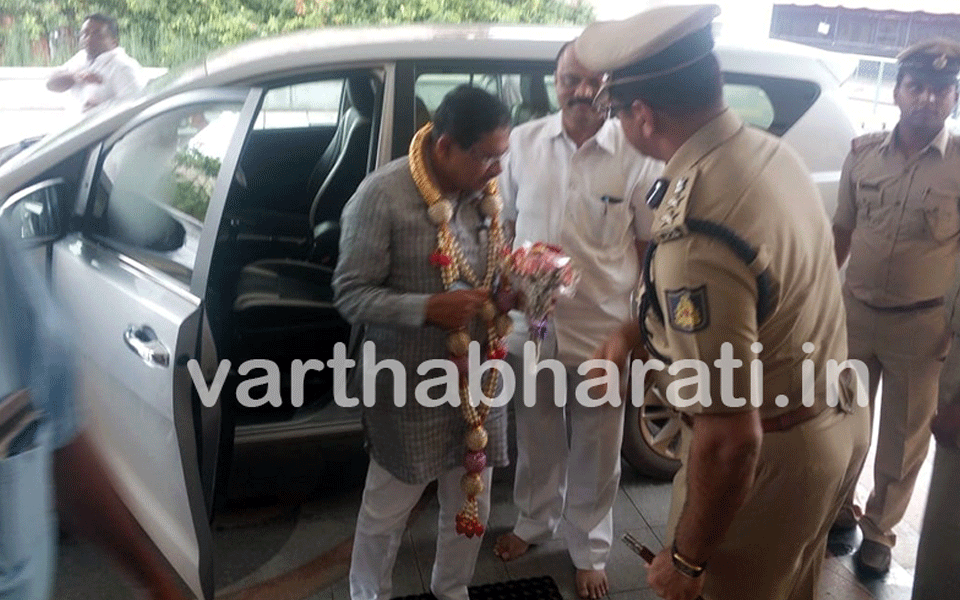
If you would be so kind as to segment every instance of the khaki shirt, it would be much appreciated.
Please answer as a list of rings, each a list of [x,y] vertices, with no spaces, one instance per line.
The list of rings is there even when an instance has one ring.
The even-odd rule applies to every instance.
[[[953,270],[954,275],[951,283],[945,295],[946,315],[947,321],[950,329],[954,335],[960,335],[960,261],[958,261]]]
[[[903,306],[942,297],[953,277],[960,236],[960,138],[948,135],[945,128],[923,151],[909,159],[895,146],[895,132],[870,134],[855,139],[842,171],[835,225],[852,232],[849,264],[845,283],[856,298],[872,306],[885,307]]]
[[[762,360],[762,393],[756,393],[762,419],[797,409],[803,400],[801,381],[803,360],[811,359],[816,377],[811,401],[824,402],[826,387],[826,360],[843,361],[846,356],[846,328],[838,275],[831,242],[830,225],[818,192],[805,166],[795,152],[775,137],[746,125],[729,109],[691,136],[669,161],[663,175],[670,180],[669,189],[654,216],[654,239],[659,241],[652,267],[653,282],[664,317],[662,323],[648,312],[652,346],[672,360],[696,359],[709,366],[710,406],[679,407],[685,412],[711,413],[750,410],[751,406],[750,360]],[[683,221],[694,218],[726,226],[760,252],[753,265],[746,265],[723,240],[687,231]],[[733,358],[744,361],[742,367],[733,369],[732,394],[748,403],[744,408],[723,405],[720,370],[713,365],[726,341],[732,345]],[[762,324],[757,323],[757,274],[765,270],[771,275],[774,308]],[[673,379],[675,384],[695,373],[685,368]],[[680,397],[689,400],[695,387],[678,390]],[[785,406],[777,406],[775,401],[780,394],[786,397]],[[661,379],[662,386],[673,378]]]

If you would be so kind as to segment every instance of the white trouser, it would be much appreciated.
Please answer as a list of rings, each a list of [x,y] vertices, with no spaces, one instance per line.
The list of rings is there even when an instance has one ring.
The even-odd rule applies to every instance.
[[[400,481],[371,459],[369,465],[354,541],[349,579],[351,600],[390,600],[392,591],[392,574],[397,554],[410,512],[414,508],[428,483],[412,485]],[[439,514],[436,559],[434,563],[430,589],[439,600],[468,600],[467,587],[472,580],[482,536],[467,537],[456,533],[455,517],[465,501],[460,482],[465,470],[462,466],[444,471],[438,479]],[[478,498],[480,522],[486,525],[490,508],[490,492],[492,468],[486,468],[482,474],[485,490]]]
[[[565,369],[567,408],[557,407],[554,372],[544,369],[537,375],[536,401],[532,407],[526,406],[523,395],[521,357],[511,354],[508,359],[517,376],[517,393],[514,401],[517,437],[517,461],[513,500],[520,511],[513,533],[528,543],[540,543],[561,534],[565,540],[573,563],[578,570],[604,570],[609,555],[613,537],[612,508],[617,494],[620,476],[620,450],[623,432],[624,406],[586,407],[575,399],[576,386],[584,379],[573,366]],[[540,361],[550,355],[547,336]]]

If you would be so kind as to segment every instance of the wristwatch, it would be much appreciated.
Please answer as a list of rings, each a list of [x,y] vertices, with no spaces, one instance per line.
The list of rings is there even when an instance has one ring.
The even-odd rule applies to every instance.
[[[697,565],[692,561],[683,556],[679,551],[677,547],[676,541],[674,541],[671,551],[672,562],[675,569],[687,576],[693,578],[697,578],[703,574],[706,565]]]

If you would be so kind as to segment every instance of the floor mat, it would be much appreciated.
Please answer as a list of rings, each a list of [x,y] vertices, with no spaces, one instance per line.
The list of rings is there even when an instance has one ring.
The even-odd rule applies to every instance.
[[[542,576],[508,581],[470,587],[468,588],[470,600],[562,600],[562,596],[553,578],[549,576]],[[394,599],[395,600],[435,600],[434,596],[428,592],[424,594],[407,596]]]

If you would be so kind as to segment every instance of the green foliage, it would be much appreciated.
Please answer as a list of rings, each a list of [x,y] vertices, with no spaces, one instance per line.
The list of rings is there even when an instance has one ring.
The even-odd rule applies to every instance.
[[[220,159],[207,156],[192,148],[186,148],[178,151],[174,159],[174,172],[175,186],[171,206],[193,217],[202,223],[207,210],[215,181],[221,166]]]
[[[391,24],[420,22],[451,23],[473,22],[567,24],[587,23],[594,17],[592,7],[584,0],[94,0],[0,0],[0,23],[11,23],[0,27],[0,57],[5,65],[36,65],[57,64],[76,51],[75,33],[83,17],[94,12],[102,12],[117,18],[121,32],[121,44],[145,66],[168,66],[198,58],[213,49],[235,44],[248,39],[308,28],[335,26]],[[49,54],[37,51],[45,44],[49,46]]]

